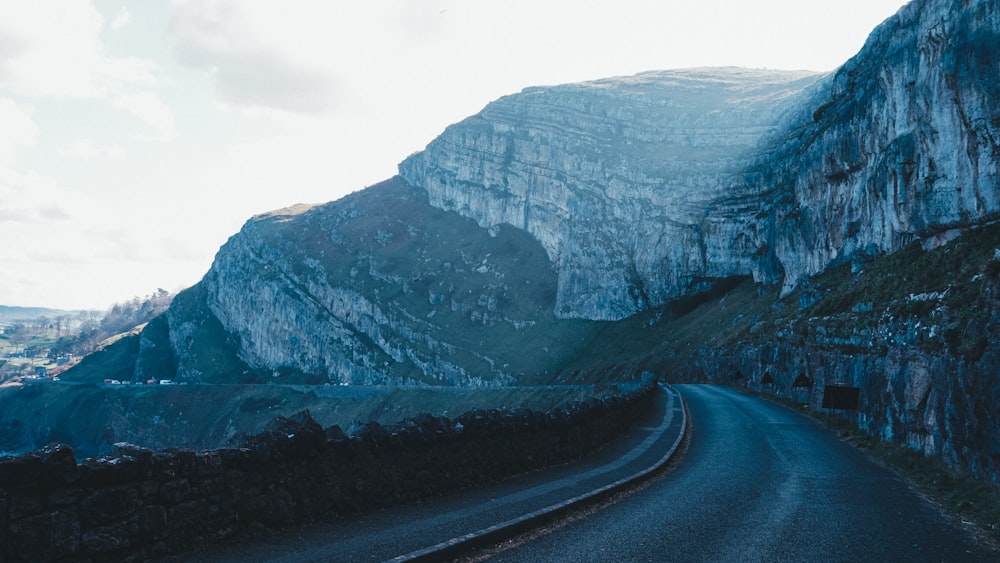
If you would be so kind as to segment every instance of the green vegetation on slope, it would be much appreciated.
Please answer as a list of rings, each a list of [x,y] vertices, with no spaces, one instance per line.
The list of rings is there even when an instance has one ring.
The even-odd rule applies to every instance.
[[[803,282],[798,289],[781,298],[777,286],[761,286],[747,279],[719,285],[715,294],[710,293],[639,314],[604,329],[605,346],[573,361],[596,373],[614,364],[658,372],[669,379],[699,380],[697,368],[699,355],[703,350],[767,344],[781,341],[801,344],[821,333],[823,346],[845,353],[857,353],[857,335],[877,336],[880,323],[913,321],[924,328],[919,345],[926,351],[940,351],[974,361],[998,341],[991,320],[1000,305],[995,286],[1000,277],[1000,223],[971,229],[941,247],[927,251],[917,242],[894,254],[865,257],[831,267],[825,272]]]
[[[756,394],[811,417],[839,435],[844,440],[866,453],[875,461],[895,471],[948,512],[966,521],[975,523],[983,533],[993,541],[1000,541],[1000,490],[995,485],[960,474],[949,468],[939,458],[927,457],[904,446],[888,443],[874,437],[840,418],[821,413],[797,402],[768,395]]]
[[[137,333],[136,327],[140,328],[167,308],[173,297],[169,292],[160,289],[144,298],[136,297],[128,301],[117,303],[103,313],[96,311],[68,311],[36,308],[0,307],[0,356],[8,361],[0,361],[0,382],[35,376],[56,376],[68,369],[81,357],[107,348],[126,335]],[[135,356],[134,346],[126,342],[124,350],[115,350],[111,355],[123,354]],[[108,377],[120,378],[124,366],[110,365]]]
[[[199,450],[225,446],[228,440],[239,433],[257,433],[275,416],[288,416],[307,409],[322,426],[339,425],[346,430],[369,421],[390,424],[424,413],[453,418],[472,409],[525,408],[546,411],[563,403],[616,392],[618,388],[605,386],[564,386],[475,389],[431,387],[235,385],[115,385],[77,384],[39,381],[0,386],[0,451],[21,452],[56,442],[71,444],[79,458],[108,454],[114,443],[124,441],[151,448],[184,447]]]
[[[423,360],[434,361],[447,350],[442,359],[468,369],[471,375],[489,381],[498,373],[512,374],[517,384],[545,384],[551,382],[553,370],[579,353],[583,344],[600,323],[557,319],[553,312],[558,278],[542,246],[527,233],[506,225],[491,229],[480,228],[473,220],[429,206],[424,192],[396,178],[334,202],[292,215],[272,214],[256,218],[255,229],[279,263],[276,271],[292,268],[296,282],[313,281],[351,291],[376,304],[391,320],[377,327],[383,338],[398,345],[401,341]],[[393,378],[441,384],[418,373],[410,362],[396,362],[372,342],[367,351],[378,358]],[[399,337],[410,330],[428,336],[422,341]]]

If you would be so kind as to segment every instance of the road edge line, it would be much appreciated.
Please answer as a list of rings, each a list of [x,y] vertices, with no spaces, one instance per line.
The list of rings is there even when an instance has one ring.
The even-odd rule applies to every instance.
[[[671,385],[659,384],[664,391],[674,393],[680,403],[681,429],[674,442],[664,456],[652,465],[636,473],[608,485],[516,518],[427,547],[387,560],[394,563],[449,560],[474,549],[488,546],[538,527],[542,524],[556,519],[569,511],[586,503],[595,503],[645,479],[671,461],[689,431],[687,404],[680,392]]]

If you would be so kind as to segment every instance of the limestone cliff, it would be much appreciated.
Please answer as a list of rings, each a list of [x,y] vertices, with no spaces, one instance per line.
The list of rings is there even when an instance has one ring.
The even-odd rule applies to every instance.
[[[802,279],[851,256],[896,251],[915,239],[931,237],[949,229],[963,228],[996,218],[1000,212],[1000,70],[996,53],[1000,40],[1000,6],[992,1],[915,0],[874,31],[860,53],[840,68],[803,109],[810,113],[797,115],[785,125],[780,147],[760,161],[759,190],[771,194],[762,218],[757,221],[757,246],[773,260],[763,261],[757,276],[782,282],[786,293]]]
[[[419,384],[481,386],[541,382],[580,347],[579,338],[562,339],[576,331],[587,334],[587,322],[554,331],[552,309],[556,278],[543,250],[529,235],[507,225],[485,230],[459,215],[430,207],[425,193],[395,178],[327,205],[294,207],[253,217],[221,250],[201,284],[179,295],[169,314],[168,347],[176,352],[175,379],[194,381],[282,382],[352,384]],[[155,338],[146,349],[157,350]]]
[[[433,206],[457,211],[486,227],[509,223],[530,233],[541,242],[559,273],[556,313],[562,317],[616,320],[684,294],[705,289],[703,280],[750,274],[756,247],[746,228],[756,203],[734,205],[733,190],[742,191],[746,170],[766,147],[763,143],[822,76],[809,73],[721,68],[646,73],[579,84],[529,89],[493,102],[480,113],[448,128],[423,151],[402,162],[399,174],[411,184],[425,188]]]
[[[896,251],[912,240],[995,218],[1000,210],[997,147],[1000,102],[996,56],[999,26],[996,3],[982,1],[916,0],[875,30],[863,50],[833,75],[726,69],[701,69],[646,73],[632,77],[528,90],[493,102],[479,114],[447,129],[437,140],[399,165],[402,178],[427,190],[432,205],[457,211],[484,226],[510,224],[526,230],[542,243],[559,273],[556,314],[565,317],[616,320],[679,296],[704,289],[706,280],[752,273],[758,281],[783,284],[787,293],[803,278],[854,255]]]

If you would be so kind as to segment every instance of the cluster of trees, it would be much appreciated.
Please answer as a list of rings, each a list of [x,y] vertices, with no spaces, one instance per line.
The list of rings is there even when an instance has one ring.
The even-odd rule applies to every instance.
[[[112,335],[127,331],[139,325],[147,322],[167,309],[172,301],[173,295],[161,288],[156,292],[142,299],[135,297],[130,301],[113,305],[101,320],[100,329],[107,334]]]
[[[93,352],[100,343],[110,337],[130,330],[149,321],[166,310],[175,295],[161,288],[157,291],[142,298],[136,297],[128,301],[114,304],[100,319],[92,318],[84,320],[78,329],[58,338],[49,355],[56,356],[70,354],[80,356]]]
[[[168,308],[174,295],[166,290],[159,289],[152,294],[116,304],[103,313],[96,311],[63,311],[48,309],[0,308],[0,382],[19,376],[37,374],[36,369],[58,367],[64,365],[59,359],[79,358],[93,352],[103,341],[148,322]]]

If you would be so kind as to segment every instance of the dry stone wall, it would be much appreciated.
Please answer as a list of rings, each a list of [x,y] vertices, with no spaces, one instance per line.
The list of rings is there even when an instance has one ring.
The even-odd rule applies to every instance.
[[[471,411],[453,419],[423,415],[389,427],[370,422],[349,435],[336,426],[324,429],[304,411],[290,418],[278,417],[259,435],[242,437],[242,447],[198,452],[176,449],[157,452],[127,444],[118,444],[114,457],[88,459],[78,464],[70,447],[54,444],[23,456],[0,458],[0,561],[129,561],[182,553],[216,543],[306,523],[404,503],[494,481],[526,471],[580,457],[613,440],[645,413],[658,393],[651,382],[627,394],[578,402],[545,413],[526,409]]]

